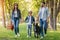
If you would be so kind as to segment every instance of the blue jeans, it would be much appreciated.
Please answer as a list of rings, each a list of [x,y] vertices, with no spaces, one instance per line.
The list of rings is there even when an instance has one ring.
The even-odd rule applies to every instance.
[[[18,25],[19,27],[19,22],[18,18],[14,18],[14,29],[16,36],[18,32],[19,34],[19,29]]]
[[[28,25],[28,29],[27,27],[28,31],[28,36],[31,36],[32,30],[32,25]]]
[[[45,33],[46,35],[47,27],[47,21],[45,20],[44,22],[41,18],[40,20],[40,32],[41,36],[45,37],[44,36]]]

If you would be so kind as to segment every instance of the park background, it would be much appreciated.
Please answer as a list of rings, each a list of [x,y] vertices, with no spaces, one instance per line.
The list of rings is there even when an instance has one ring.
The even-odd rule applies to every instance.
[[[33,14],[34,17],[37,17],[38,14],[38,12],[41,5],[41,2],[45,2],[46,3],[46,5],[49,8],[49,12],[50,12],[49,24],[48,24],[48,33],[47,33],[47,37],[44,38],[43,40],[60,40],[60,36],[59,36],[60,35],[60,0],[0,0],[0,40],[40,40],[40,38],[36,39],[36,38],[34,38],[33,34],[32,34],[32,37],[31,38],[28,38],[26,36],[27,35],[27,30],[26,30],[26,23],[24,23],[24,20],[28,14],[28,12],[29,10],[32,10]],[[7,27],[8,24],[10,23],[10,20],[11,20],[11,13],[13,8],[13,5],[14,3],[18,3],[19,6],[19,8],[21,10],[22,18],[19,27],[20,27],[20,33],[21,33],[21,37],[18,38],[18,39],[16,39],[14,38],[14,32],[10,30],[8,30],[6,27]],[[33,33],[33,32],[32,33]]]

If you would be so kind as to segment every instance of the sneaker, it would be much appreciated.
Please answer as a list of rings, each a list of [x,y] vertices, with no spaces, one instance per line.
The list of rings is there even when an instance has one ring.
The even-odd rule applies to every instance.
[[[15,35],[15,39],[16,38],[19,36]]]
[[[18,34],[17,32],[17,36],[20,36],[19,32]]]
[[[27,34],[27,39],[29,37]]]
[[[43,39],[43,36],[41,36],[41,39]]]
[[[45,38],[47,35],[44,35]]]

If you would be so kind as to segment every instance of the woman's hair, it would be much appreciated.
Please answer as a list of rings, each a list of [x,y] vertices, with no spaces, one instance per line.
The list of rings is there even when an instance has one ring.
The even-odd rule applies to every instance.
[[[17,11],[18,9],[18,4],[16,3],[14,3],[13,12],[15,10],[15,6],[17,6]]]
[[[45,4],[45,2],[41,2],[44,4]]]

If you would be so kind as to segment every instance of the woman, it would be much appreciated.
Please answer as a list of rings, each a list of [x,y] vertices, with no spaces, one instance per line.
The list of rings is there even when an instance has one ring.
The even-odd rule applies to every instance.
[[[16,34],[15,37],[20,36],[19,32],[19,28],[18,25],[19,27],[19,22],[21,18],[21,13],[19,9],[18,8],[18,4],[16,3],[14,3],[14,8],[12,12],[12,21],[13,19],[12,23],[13,22],[15,34]]]

